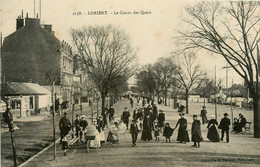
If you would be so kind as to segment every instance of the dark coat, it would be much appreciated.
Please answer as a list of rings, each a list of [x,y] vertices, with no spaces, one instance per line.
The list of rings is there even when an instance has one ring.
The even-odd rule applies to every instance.
[[[162,127],[164,126],[165,118],[165,114],[163,113],[159,113],[158,118],[159,126]]]
[[[109,113],[110,117],[113,117],[115,112],[114,108],[109,108]]]
[[[174,129],[173,129],[169,126],[170,127],[165,127],[163,132],[163,136],[167,137],[165,138],[170,138],[172,136]]]
[[[157,106],[155,105],[153,105],[153,113],[156,118],[158,114]]]
[[[129,111],[124,111],[122,115],[122,119],[124,123],[128,122],[129,120],[130,115]]]
[[[75,124],[76,131],[80,131],[80,123],[81,121],[77,119],[74,121],[74,126]]]
[[[201,133],[201,124],[199,120],[194,120],[192,124],[191,132],[192,136],[191,134],[192,140],[194,142],[199,142],[203,141],[203,139]]]
[[[218,126],[218,121],[217,123],[216,119],[211,119],[208,123],[207,127],[208,129],[207,137],[210,141],[215,142],[220,142],[220,139],[219,134],[216,127]]]
[[[67,118],[63,116],[60,120],[59,124],[59,128],[61,132],[61,135],[64,136],[68,134],[71,128],[71,124],[68,118]]]
[[[222,119],[220,123],[219,128],[219,129],[228,130],[229,130],[230,123],[230,119],[225,117],[223,118]]]
[[[147,140],[151,140],[152,138],[152,125],[153,127],[152,121],[150,116],[149,119],[146,115],[143,122],[143,130],[142,134],[141,139],[145,141]]]
[[[176,128],[179,124],[180,125],[178,131],[177,141],[184,142],[189,142],[190,140],[189,141],[189,136],[187,130],[187,120],[184,118],[180,118],[177,123],[176,126]]]
[[[80,123],[80,128],[81,126],[84,131],[88,125],[88,122],[85,120],[81,120]]]
[[[103,132],[104,131],[105,125],[105,124],[104,120],[97,119],[97,128],[100,133],[102,129]]]
[[[138,134],[138,127],[136,123],[131,123],[130,128],[130,133],[133,134]]]

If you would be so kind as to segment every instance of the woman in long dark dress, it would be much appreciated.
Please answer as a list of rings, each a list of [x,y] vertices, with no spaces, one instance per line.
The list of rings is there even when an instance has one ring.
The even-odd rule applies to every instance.
[[[207,138],[211,141],[214,142],[220,142],[220,139],[219,134],[217,130],[218,123],[214,117],[215,116],[211,116],[211,120],[209,121],[207,126],[208,130]]]
[[[191,134],[192,140],[194,143],[194,145],[192,146],[199,147],[200,147],[200,142],[204,140],[203,139],[201,133],[201,123],[198,119],[197,121],[197,115],[193,115],[193,120],[194,120],[192,124]]]
[[[187,121],[184,117],[184,114],[182,113],[180,114],[179,114],[181,118],[178,121],[175,128],[173,129],[176,129],[178,125],[180,125],[178,131],[177,141],[178,141],[185,144],[186,142],[190,142],[187,130]]]
[[[152,140],[152,122],[151,118],[149,114],[148,114],[144,117],[143,126],[143,130],[141,138],[141,140],[146,141]]]

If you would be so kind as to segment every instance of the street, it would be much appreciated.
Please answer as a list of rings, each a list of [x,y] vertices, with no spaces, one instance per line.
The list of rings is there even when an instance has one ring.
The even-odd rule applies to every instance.
[[[253,134],[230,134],[230,142],[226,143],[224,137],[224,141],[219,143],[212,143],[206,138],[207,132],[206,125],[202,125],[202,135],[204,139],[200,148],[191,147],[192,143],[181,144],[176,142],[177,130],[175,130],[171,139],[172,143],[165,143],[165,139],[160,132],[160,142],[155,142],[155,140],[148,142],[140,141],[141,136],[140,132],[139,134],[136,147],[132,147],[130,133],[126,133],[126,141],[123,137],[117,145],[110,145],[106,144],[97,150],[93,149],[87,154],[86,145],[84,144],[75,145],[69,152],[68,156],[63,156],[61,145],[57,144],[57,153],[55,162],[53,159],[53,151],[52,147],[24,165],[25,166],[43,166],[41,167],[50,166],[158,166],[237,166],[260,166],[260,143],[259,139],[253,138]],[[171,127],[174,127],[179,117],[177,111],[170,107],[158,105],[158,109],[164,110],[166,115],[166,122],[170,123]],[[190,102],[190,114],[186,115],[188,122],[189,137],[193,114],[199,114],[202,104],[200,103]],[[134,105],[132,109],[128,100],[123,99],[114,105],[117,116],[121,115],[124,107],[127,106],[131,113],[138,106]],[[248,121],[252,121],[252,111],[236,108],[234,110],[234,116],[237,117],[238,113],[244,114]],[[218,105],[218,121],[223,117],[223,113],[230,111],[230,106],[224,106]],[[207,104],[208,118],[214,113],[214,105],[210,104]]]

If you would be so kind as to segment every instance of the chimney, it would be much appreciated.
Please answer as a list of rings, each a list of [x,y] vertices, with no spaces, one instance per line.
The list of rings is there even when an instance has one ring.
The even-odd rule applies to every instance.
[[[40,27],[40,19],[34,18],[30,18],[26,17],[25,20],[25,26],[36,27],[34,28],[39,27]]]
[[[17,16],[19,17],[16,19],[16,30],[18,30],[24,26],[24,20],[21,16]]]
[[[44,29],[50,33],[52,34],[52,25],[44,25]]]

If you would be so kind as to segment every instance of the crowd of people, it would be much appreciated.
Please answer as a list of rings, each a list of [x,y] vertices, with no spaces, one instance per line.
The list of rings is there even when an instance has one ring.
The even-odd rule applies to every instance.
[[[164,111],[158,110],[155,102],[151,100],[137,97],[137,104],[138,108],[135,108],[131,114],[127,107],[125,107],[120,118],[116,121],[115,116],[115,110],[112,105],[110,107],[106,106],[100,116],[94,121],[94,125],[89,126],[85,116],[77,115],[74,124],[76,133],[75,134],[81,142],[85,142],[89,136],[93,137],[89,147],[101,147],[106,142],[114,144],[118,143],[120,134],[125,134],[129,133],[128,129],[130,128],[130,133],[132,137],[132,146],[135,146],[138,138],[138,134],[141,133],[141,141],[151,141],[154,137],[156,142],[160,142],[160,134],[165,137],[165,141],[170,143],[174,131],[178,128],[177,135],[177,141],[184,144],[190,141],[188,130],[188,122],[185,117],[184,110],[179,110],[179,118],[174,128],[172,128],[169,122],[166,122]],[[199,115],[193,115],[193,121],[191,125],[191,141],[195,144],[191,145],[195,147],[200,147],[200,143],[204,140],[201,133],[201,126],[207,123],[207,138],[212,142],[218,142],[223,141],[225,134],[226,136],[226,142],[229,143],[229,132],[231,123],[227,113],[224,114],[224,118],[221,119],[220,124],[215,118],[213,114],[208,121],[206,107],[203,107]],[[64,155],[66,155],[68,136],[72,126],[68,118],[66,116],[66,111],[61,119],[59,125],[61,133],[61,139],[62,147],[64,151]],[[236,133],[240,133],[247,122],[245,117],[241,114],[239,114],[239,119],[235,118],[233,125],[233,131]],[[129,98],[131,109],[134,102],[133,98]],[[109,130],[106,138],[104,131],[105,127]],[[221,131],[221,138],[218,132],[219,128]],[[200,115],[202,123],[198,118]],[[131,125],[128,124],[132,118]],[[141,105],[138,104],[142,101]]]

